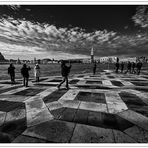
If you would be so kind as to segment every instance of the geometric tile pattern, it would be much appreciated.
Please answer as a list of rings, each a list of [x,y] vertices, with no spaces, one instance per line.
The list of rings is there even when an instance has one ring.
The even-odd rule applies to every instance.
[[[0,80],[0,143],[11,143],[9,142],[17,143],[140,143],[148,143],[148,98],[147,100],[148,92],[148,77],[145,75],[138,76],[130,74],[116,74],[110,71],[98,73],[97,75],[85,74],[75,75],[69,79],[71,89],[67,90],[63,87],[59,90],[56,87],[62,80],[60,76],[47,77],[43,77],[38,84],[34,80],[30,80],[28,88],[23,87],[20,80],[17,80],[17,85],[10,85],[9,81]]]

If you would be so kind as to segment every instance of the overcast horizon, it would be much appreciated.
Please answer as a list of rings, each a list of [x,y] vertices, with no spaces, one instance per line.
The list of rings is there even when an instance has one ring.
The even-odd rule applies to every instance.
[[[121,57],[125,56],[137,56],[148,55],[148,30],[148,19],[147,6],[127,5],[59,5],[0,5],[0,52],[4,55],[6,59],[34,59],[34,57],[42,59],[45,58],[55,59],[86,58],[90,57],[90,52],[92,47],[94,48],[94,52],[96,57],[105,56],[117,56]],[[141,18],[147,18],[145,20]]]

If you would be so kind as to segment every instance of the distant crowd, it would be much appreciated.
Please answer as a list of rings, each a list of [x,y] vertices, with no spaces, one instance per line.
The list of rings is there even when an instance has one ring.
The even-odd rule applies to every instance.
[[[118,60],[115,65],[116,69],[116,73],[119,73],[120,70],[121,73],[125,73],[126,75],[126,73],[135,74],[139,75],[142,67],[143,65],[141,61],[140,60],[136,62],[132,62],[128,61],[126,68],[125,65],[127,63],[121,62],[121,64]]]

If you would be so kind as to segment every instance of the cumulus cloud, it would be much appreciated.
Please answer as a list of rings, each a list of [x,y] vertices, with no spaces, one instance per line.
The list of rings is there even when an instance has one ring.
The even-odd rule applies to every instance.
[[[92,45],[94,48],[96,56],[123,55],[135,55],[140,52],[140,50],[144,52],[147,47],[148,38],[148,34],[144,34],[130,35],[120,35],[116,32],[104,30],[97,30],[93,32],[86,32],[81,28],[76,27],[68,29],[69,28],[59,28],[54,25],[50,24],[43,23],[43,24],[36,22],[32,22],[25,20],[16,19],[9,17],[5,18],[0,18],[0,47],[1,51],[5,54],[14,55],[20,55],[20,53],[27,55],[35,55],[41,57],[48,57],[67,58],[84,58],[89,56]]]

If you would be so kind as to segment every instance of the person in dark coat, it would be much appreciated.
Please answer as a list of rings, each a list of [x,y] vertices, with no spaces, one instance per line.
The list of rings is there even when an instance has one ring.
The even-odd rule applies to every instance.
[[[124,67],[124,62],[121,62],[121,73],[123,73]]]
[[[21,73],[23,77],[23,82],[24,86],[28,87],[29,73],[29,72],[31,69],[29,66],[28,68],[26,64],[23,64],[23,67],[21,69]]]
[[[131,66],[132,66],[130,61],[128,61],[127,68],[126,74],[127,72],[131,73]]]
[[[71,63],[70,62],[70,66],[67,66],[64,60],[63,62],[62,60],[61,65],[61,74],[63,78],[63,79],[59,85],[57,86],[59,90],[60,88],[60,87],[66,80],[66,89],[69,89],[68,82],[68,76],[70,72],[71,67]]]
[[[117,61],[115,65],[116,67],[116,73],[118,73],[119,67],[119,62]]]
[[[96,71],[96,66],[97,68],[96,62],[96,60],[93,65],[93,75],[95,75]]]
[[[143,64],[141,64],[143,63],[139,60],[136,66],[137,70],[137,74],[139,75]]]
[[[134,73],[135,75],[136,71],[135,72],[136,63],[134,62],[132,62],[132,73]]]
[[[11,79],[11,83],[14,84],[15,82],[15,68],[13,64],[11,63],[9,67],[8,68],[8,74],[9,74]]]

